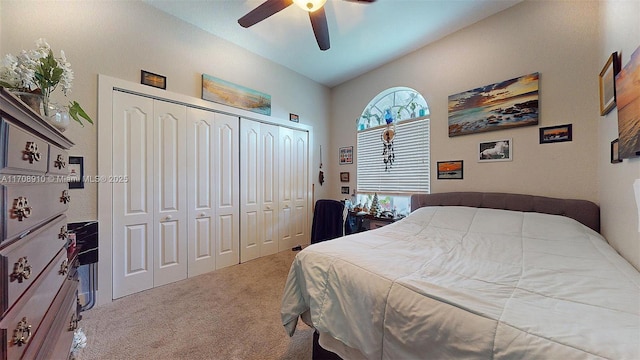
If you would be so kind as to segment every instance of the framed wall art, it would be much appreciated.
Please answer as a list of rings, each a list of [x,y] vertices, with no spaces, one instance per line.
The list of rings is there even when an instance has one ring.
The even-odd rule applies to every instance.
[[[549,127],[539,128],[539,140],[540,144],[552,143],[559,142],[572,141],[572,124],[562,125]]]
[[[342,186],[341,189],[341,194],[349,194],[350,192],[350,188],[347,186]]]
[[[481,162],[506,161],[512,161],[512,139],[504,139],[492,141],[479,143],[479,150],[478,161]]]
[[[350,173],[348,172],[340,172],[340,181],[343,182],[349,182],[350,177]]]
[[[630,60],[616,76],[616,100],[618,112],[618,124],[620,159],[630,158],[640,156],[640,124],[640,90],[640,56],[640,46],[633,53]]]
[[[141,84],[142,84],[162,89],[166,89],[166,77],[161,75],[156,74],[143,70],[141,70]]]
[[[620,68],[617,52],[613,52],[609,57],[599,75],[599,87],[600,109],[600,115],[603,116],[610,112],[616,104],[616,99],[615,76],[619,72]]]
[[[454,161],[441,161],[437,162],[437,179],[447,179],[445,180],[454,179],[463,179],[463,160],[456,160]]]
[[[348,164],[352,164],[353,162],[353,146],[348,146],[350,147],[343,147],[339,148],[339,164],[341,165]]]
[[[619,143],[619,139],[616,139],[611,142],[611,158],[610,162],[613,163],[619,163],[623,161],[620,157]]]
[[[527,75],[455,94],[448,97],[448,125],[449,137],[511,128],[538,124],[538,106],[539,72]]]
[[[75,156],[69,156],[68,160],[69,168],[69,173],[68,178],[69,188],[72,189],[84,188],[84,176],[83,161],[83,157]]]
[[[290,121],[298,123],[299,121],[299,116],[296,114],[291,113],[289,114],[290,116]]]
[[[271,115],[271,96],[267,94],[224,80],[203,73],[202,78],[202,99],[231,106],[238,108],[247,110],[269,116]]]

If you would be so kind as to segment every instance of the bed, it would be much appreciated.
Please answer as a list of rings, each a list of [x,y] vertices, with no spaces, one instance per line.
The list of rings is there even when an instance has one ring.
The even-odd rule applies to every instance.
[[[439,359],[447,358],[482,359],[581,358],[640,359],[640,273],[617,253],[598,232],[600,224],[598,206],[588,201],[515,194],[464,192],[412,196],[412,213],[404,219],[381,228],[311,245],[299,252],[292,264],[283,293],[281,312],[282,322],[288,334],[293,335],[299,318],[317,331],[322,346],[346,359]]]

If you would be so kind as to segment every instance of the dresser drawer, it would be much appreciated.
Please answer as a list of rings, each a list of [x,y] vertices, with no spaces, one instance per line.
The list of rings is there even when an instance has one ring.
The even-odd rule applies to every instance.
[[[68,209],[68,199],[64,196],[68,194],[68,183],[39,183],[37,184],[9,184],[0,186],[0,191],[2,194],[2,208],[4,216],[4,234],[0,234],[3,236],[3,241],[12,240],[25,233],[28,230],[64,212]]]
[[[66,216],[63,215],[24,238],[11,244],[0,252],[0,263],[2,267],[0,271],[3,281],[0,281],[4,295],[0,300],[0,313],[6,312],[34,281],[66,243],[66,239],[61,239],[59,235],[61,230],[66,227],[67,221]]]
[[[67,252],[62,249],[37,280],[18,301],[15,305],[4,317],[0,322],[0,333],[4,337],[2,340],[6,350],[7,359],[18,359],[22,357],[24,352],[32,345],[37,348],[44,340],[49,328],[45,327],[40,332],[40,325],[52,302],[58,293],[67,276],[60,273],[61,266],[67,261]]]
[[[47,171],[49,146],[47,142],[40,138],[8,122],[1,120],[0,127],[0,137],[3,141],[5,145],[0,150],[0,172],[12,174],[43,174]]]
[[[65,176],[69,174],[68,159],[68,153],[64,150],[57,147],[53,145],[49,145],[48,162],[48,174],[55,175],[63,175]]]
[[[29,347],[24,355],[26,359],[36,358],[37,359],[68,359],[73,340],[75,330],[79,327],[78,323],[80,319],[80,307],[78,304],[78,281],[71,279],[65,282],[58,295],[54,301],[41,326],[49,325],[49,331],[44,340],[43,344],[37,348]],[[38,350],[35,356],[36,350]]]

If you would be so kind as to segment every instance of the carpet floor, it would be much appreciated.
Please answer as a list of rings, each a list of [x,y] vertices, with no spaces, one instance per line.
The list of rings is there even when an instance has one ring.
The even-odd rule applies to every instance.
[[[87,346],[78,353],[78,360],[101,359],[262,359],[298,360],[311,359],[312,335],[314,331],[300,321],[294,337],[288,337],[280,321],[280,305],[282,292],[290,266],[296,253],[289,250],[278,253],[124,297],[107,304],[95,307],[82,313],[83,318],[79,325],[87,335]]]

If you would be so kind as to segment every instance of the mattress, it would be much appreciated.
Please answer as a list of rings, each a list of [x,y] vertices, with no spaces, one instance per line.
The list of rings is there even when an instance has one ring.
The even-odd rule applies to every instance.
[[[289,335],[293,335],[298,318],[369,359],[479,358],[589,358],[640,359],[640,273],[613,250],[601,235],[571,218],[549,214],[457,206],[437,206],[418,209],[402,220],[381,228],[311,245],[298,253],[292,264],[283,294],[281,310],[282,322]]]

